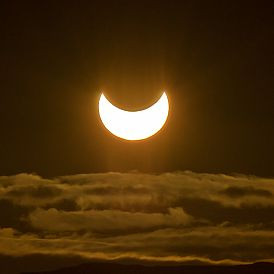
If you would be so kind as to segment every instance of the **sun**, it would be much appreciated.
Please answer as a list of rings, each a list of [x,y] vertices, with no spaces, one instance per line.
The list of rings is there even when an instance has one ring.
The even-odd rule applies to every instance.
[[[107,129],[114,135],[123,139],[130,140],[140,140],[148,138],[155,134],[162,128],[166,121],[169,113],[169,105],[168,98],[165,92],[164,92],[158,101],[148,108],[143,110],[137,111],[126,111],[118,108],[110,103],[102,92],[99,101],[99,114],[102,122]]]

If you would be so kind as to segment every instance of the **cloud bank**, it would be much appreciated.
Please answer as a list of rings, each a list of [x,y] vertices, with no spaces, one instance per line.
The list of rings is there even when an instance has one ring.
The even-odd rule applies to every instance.
[[[190,172],[177,172],[157,175],[138,173],[116,173],[86,174],[47,179],[31,174],[22,174],[0,177],[0,256],[25,256],[34,254],[82,257],[86,259],[112,260],[117,259],[130,259],[154,262],[182,262],[197,261],[215,264],[224,263],[228,264],[249,263],[259,261],[274,261],[274,179],[270,179],[239,175],[233,176],[218,174],[201,174]]]

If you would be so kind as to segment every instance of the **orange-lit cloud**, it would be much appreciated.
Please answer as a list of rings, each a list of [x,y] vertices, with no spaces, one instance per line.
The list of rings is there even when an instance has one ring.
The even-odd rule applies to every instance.
[[[138,173],[109,173],[66,176],[50,180],[34,175],[22,174],[6,177],[0,177],[0,256],[19,256],[35,254],[69,256],[75,256],[85,259],[128,259],[165,262],[165,261],[182,262],[194,260],[210,263],[228,263],[251,262],[274,259],[274,180],[247,176],[230,176],[219,174],[200,174],[189,172],[179,172],[157,175]]]

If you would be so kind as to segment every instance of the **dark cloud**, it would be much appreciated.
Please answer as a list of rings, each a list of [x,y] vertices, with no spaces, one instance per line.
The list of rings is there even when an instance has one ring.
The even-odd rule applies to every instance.
[[[29,256],[33,254],[54,254],[62,256],[79,256],[86,260],[139,260],[164,262],[168,261],[177,262],[197,261],[214,264],[221,263],[231,264],[263,260],[274,261],[274,202],[273,198],[274,188],[274,179],[243,176],[231,176],[219,174],[199,174],[191,172],[168,173],[156,175],[134,172],[136,173],[104,173],[69,176],[48,180],[35,175],[21,174],[8,177],[0,177],[0,254],[10,256]]]
[[[52,270],[67,266],[71,266],[87,262],[87,259],[80,256],[68,256],[53,254],[55,255],[47,254],[34,254],[30,255],[22,256],[20,257],[16,256],[12,256],[0,255],[0,262],[1,270],[4,271],[4,274],[15,274],[22,273],[22,269],[25,272],[30,272],[48,270]]]
[[[270,223],[274,222],[274,205],[248,205],[244,204],[239,207],[230,206],[226,206],[221,203],[217,201],[208,200],[199,198],[189,198],[181,200],[178,204],[184,209],[187,214],[196,218],[200,218],[211,222],[215,224],[226,222],[229,222],[235,224],[255,224],[262,223],[266,225]]]
[[[2,228],[11,227],[16,229],[20,229],[25,231],[26,222],[22,219],[26,218],[28,213],[30,213],[32,208],[15,204],[11,201],[7,199],[0,199],[0,227]]]
[[[239,187],[233,186],[227,188],[220,193],[222,193],[229,196],[233,198],[239,198],[248,195],[260,196],[267,197],[271,197],[273,193],[265,189],[256,188],[252,187]]]
[[[56,201],[57,202],[49,203],[42,207],[46,209],[55,208],[61,211],[75,211],[79,210],[79,208],[77,204],[74,200],[66,198],[65,199],[61,199]]]
[[[148,189],[144,187],[126,186],[128,187],[117,188],[109,186],[110,187],[94,187],[86,190],[86,193],[90,194],[99,195],[111,195],[124,194],[128,195],[129,194],[146,194],[148,191]]]
[[[61,194],[62,190],[53,186],[34,185],[30,186],[25,186],[15,189],[13,189],[7,192],[7,195],[10,196],[20,197],[21,196],[33,196],[39,198],[48,198],[56,196]]]

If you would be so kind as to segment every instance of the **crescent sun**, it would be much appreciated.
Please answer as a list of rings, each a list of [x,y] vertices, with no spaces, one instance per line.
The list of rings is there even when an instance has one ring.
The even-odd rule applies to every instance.
[[[145,139],[155,134],[162,128],[166,121],[168,116],[169,110],[169,105],[167,96],[165,92],[164,92],[158,101],[151,106],[146,109],[138,111],[126,111],[118,108],[110,103],[102,92],[99,101],[99,114],[103,124],[114,135],[123,139],[130,140],[140,140]]]

